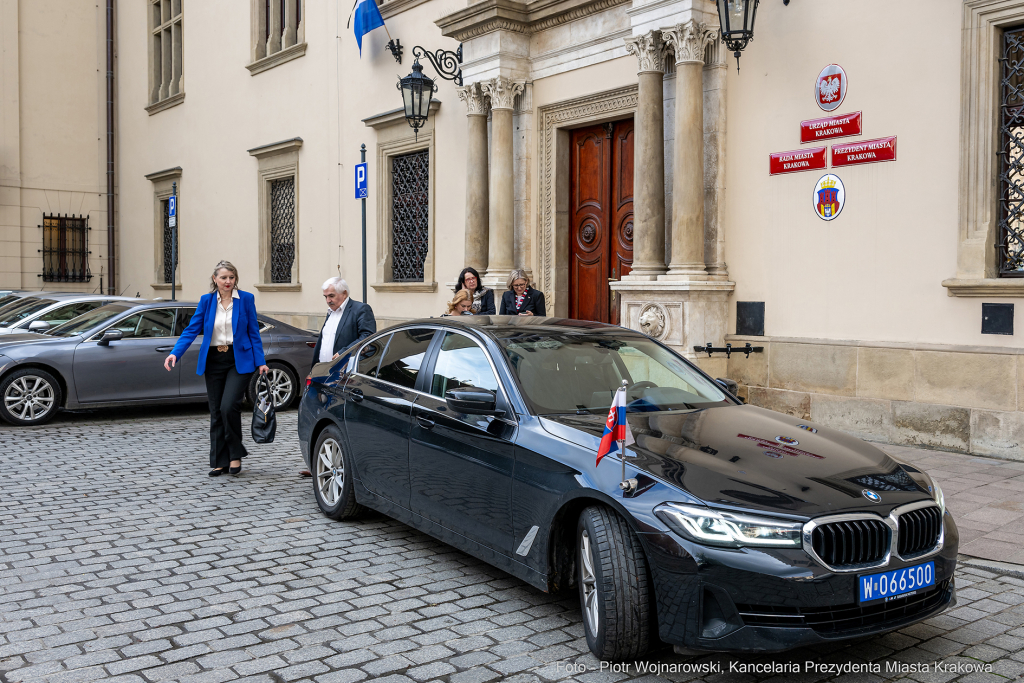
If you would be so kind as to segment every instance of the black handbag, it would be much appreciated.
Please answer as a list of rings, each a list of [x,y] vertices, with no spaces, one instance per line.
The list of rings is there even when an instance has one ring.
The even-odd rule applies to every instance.
[[[270,383],[266,374],[262,374],[257,378],[256,389],[256,399],[253,414],[251,433],[254,442],[260,444],[273,443],[276,433],[276,415]]]

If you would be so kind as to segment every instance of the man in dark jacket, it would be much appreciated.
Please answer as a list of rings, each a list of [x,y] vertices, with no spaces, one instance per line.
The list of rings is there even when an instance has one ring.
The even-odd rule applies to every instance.
[[[339,277],[332,277],[323,284],[323,294],[330,311],[321,330],[314,352],[311,366],[321,362],[327,362],[337,357],[340,351],[376,332],[376,322],[370,305],[349,298],[348,284]]]

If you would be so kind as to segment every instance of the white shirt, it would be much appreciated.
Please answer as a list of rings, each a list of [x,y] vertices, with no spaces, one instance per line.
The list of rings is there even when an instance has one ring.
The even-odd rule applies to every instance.
[[[319,362],[328,362],[334,357],[334,345],[343,312],[349,301],[347,296],[340,306],[335,310],[330,312],[323,328],[321,345],[319,358]]]
[[[237,290],[233,290],[232,297],[226,309],[223,305],[219,291],[216,292],[217,298],[217,305],[216,316],[210,345],[214,347],[233,344],[232,315],[234,300],[241,298],[240,297]]]

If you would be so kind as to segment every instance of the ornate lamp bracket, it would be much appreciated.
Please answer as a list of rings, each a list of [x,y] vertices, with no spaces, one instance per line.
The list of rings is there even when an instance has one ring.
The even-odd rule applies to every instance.
[[[416,46],[411,50],[415,58],[425,57],[435,69],[440,77],[452,81],[458,86],[463,86],[463,81],[461,65],[463,57],[462,52],[461,42],[456,51],[452,51],[440,49],[430,52],[420,46]]]

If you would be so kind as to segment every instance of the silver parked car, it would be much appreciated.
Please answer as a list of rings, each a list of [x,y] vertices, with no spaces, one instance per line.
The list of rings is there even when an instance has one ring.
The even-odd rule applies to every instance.
[[[3,307],[0,311],[0,335],[21,333],[26,331],[41,332],[74,319],[83,314],[115,301],[124,301],[139,302],[137,298],[105,295],[74,293],[59,293],[39,292],[25,296]]]
[[[196,303],[130,300],[117,302],[98,308],[50,330],[47,334],[24,333],[0,337],[0,417],[14,425],[36,425],[50,420],[61,407],[71,410],[99,407],[206,401],[205,378],[196,374],[200,344],[197,339],[169,373],[162,364],[196,309]],[[270,373],[271,394],[278,409],[288,407],[301,393],[300,377],[305,378],[311,363],[317,335],[260,315],[260,332]],[[255,374],[247,395],[251,402],[255,396]]]

